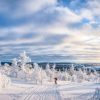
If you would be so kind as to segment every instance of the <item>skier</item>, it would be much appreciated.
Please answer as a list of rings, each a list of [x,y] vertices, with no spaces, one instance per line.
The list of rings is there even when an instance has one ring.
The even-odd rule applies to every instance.
[[[57,84],[57,77],[54,78],[55,84]]]

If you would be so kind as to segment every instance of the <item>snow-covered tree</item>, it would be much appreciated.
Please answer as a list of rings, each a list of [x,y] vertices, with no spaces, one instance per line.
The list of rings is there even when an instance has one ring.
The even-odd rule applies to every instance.
[[[46,67],[45,71],[46,69],[46,74],[48,78],[48,80],[50,80],[51,82],[52,78],[52,73],[49,63],[48,65],[47,63]]]
[[[11,69],[9,64],[5,63],[2,67],[4,67],[2,69],[2,73],[9,76],[10,75],[10,71]]]
[[[19,61],[21,65],[25,65],[26,63],[31,62],[31,61],[30,57],[28,57],[25,51],[24,52],[20,54],[18,61],[18,63]]]
[[[73,64],[72,64],[69,70],[69,73],[72,77],[74,73],[75,75],[75,68]]]
[[[11,76],[17,78],[18,77],[17,73],[18,75],[19,68],[17,64],[18,63],[16,58],[15,57],[12,61],[11,70]]]
[[[34,69],[33,76],[36,82],[37,83],[41,81],[41,69],[37,63],[34,63]]]
[[[84,80],[84,76],[83,72],[81,68],[80,67],[76,73],[77,73],[77,80],[78,82],[82,82]]]

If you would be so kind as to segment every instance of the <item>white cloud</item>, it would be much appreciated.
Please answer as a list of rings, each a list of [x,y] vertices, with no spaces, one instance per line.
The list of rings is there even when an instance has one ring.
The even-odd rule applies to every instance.
[[[38,0],[23,0],[19,2],[16,9],[15,9],[13,13],[14,13],[12,16],[12,18],[18,18],[26,16],[29,16],[33,14],[42,9],[44,9],[49,6],[55,6],[57,2],[57,0],[40,0],[42,1]]]
[[[93,1],[89,0],[88,3],[88,7],[94,15],[99,15],[100,17],[100,12],[99,14],[100,10],[100,1],[98,0],[91,0]]]

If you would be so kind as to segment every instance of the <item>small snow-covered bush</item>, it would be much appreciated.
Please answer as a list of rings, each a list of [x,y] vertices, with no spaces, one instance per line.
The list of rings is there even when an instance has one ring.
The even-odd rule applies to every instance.
[[[10,77],[9,79],[6,75],[2,75],[0,72],[0,86],[1,90],[3,88],[9,87],[7,86],[9,85],[11,81],[10,82]]]

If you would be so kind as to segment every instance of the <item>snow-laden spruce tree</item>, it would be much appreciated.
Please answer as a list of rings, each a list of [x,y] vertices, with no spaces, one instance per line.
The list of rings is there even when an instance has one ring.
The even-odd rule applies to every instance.
[[[53,65],[51,69],[51,75],[50,79],[51,77],[50,81],[54,81],[54,78],[58,77],[58,74],[55,68],[56,68],[56,64],[53,64]]]
[[[5,63],[2,67],[2,73],[8,76],[10,75],[10,71],[11,69],[9,64]]]
[[[48,79],[47,80],[51,82],[52,81],[54,81],[54,78],[59,76],[58,75],[58,74],[56,70],[55,71],[56,64],[53,64],[52,67],[48,64],[46,66],[46,70],[45,71]]]
[[[45,72],[46,70],[46,74],[47,76],[49,81],[53,80],[52,79],[52,72],[49,64],[47,64],[46,67]]]
[[[61,80],[62,80],[62,76],[63,78],[62,73],[59,69],[58,74],[58,79]]]
[[[25,51],[21,53],[18,59],[18,62],[20,62],[20,65],[27,65],[25,64],[31,62],[31,58],[28,56],[27,55]]]
[[[95,71],[97,70],[94,69],[92,67],[89,75],[89,81],[91,81],[95,82],[96,80],[96,75],[97,75]]]
[[[12,61],[12,65],[15,69],[17,67],[17,63],[18,63],[16,58],[15,57]]]
[[[64,70],[64,72],[59,71],[58,74],[58,79],[63,81],[67,81],[67,74]]]
[[[71,81],[71,75],[70,77],[69,72],[67,68],[64,73],[65,79],[65,81]]]
[[[33,71],[34,71],[31,64],[26,64],[26,76],[27,80],[28,80],[32,81],[33,79]]]
[[[41,74],[41,70],[42,70],[37,63],[34,63],[34,67],[33,78],[36,82],[36,84],[41,82],[42,81]]]
[[[68,72],[70,76],[69,75],[69,79],[72,83],[73,82],[77,81],[76,74],[77,76],[76,72],[77,73],[75,69],[75,68],[74,64],[72,64]]]
[[[72,77],[74,73],[75,75],[75,68],[73,64],[72,64],[69,70],[69,73]]]
[[[100,83],[100,73],[97,72],[95,68],[93,68],[92,77],[92,81],[94,81],[98,83]]]
[[[81,70],[82,70],[83,74],[82,72],[83,76],[83,81],[87,81],[88,80],[88,76],[87,71],[85,66],[83,66]]]
[[[43,84],[43,81],[47,81],[48,79],[48,77],[46,73],[45,68],[44,70],[41,66],[41,79]]]
[[[18,75],[19,68],[17,64],[18,63],[16,58],[15,57],[12,61],[11,70],[11,77],[13,77],[17,78],[17,73]]]
[[[84,80],[84,74],[81,68],[79,68],[77,72],[77,82],[83,82]]]

